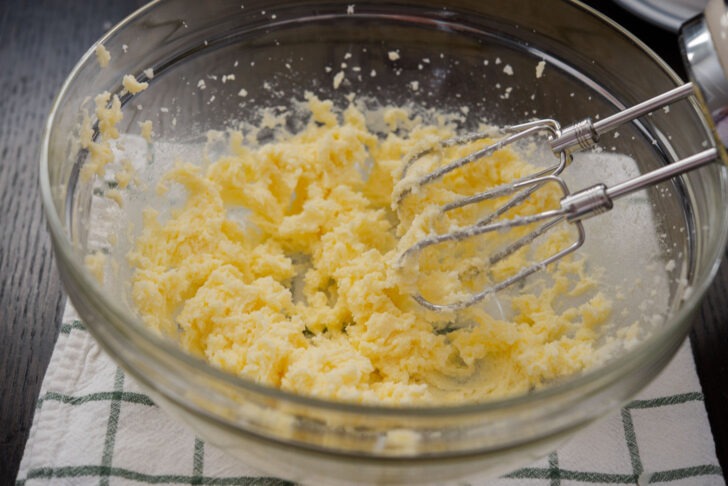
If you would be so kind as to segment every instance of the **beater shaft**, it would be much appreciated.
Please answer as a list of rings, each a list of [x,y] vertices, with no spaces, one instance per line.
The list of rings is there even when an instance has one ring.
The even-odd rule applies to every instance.
[[[699,153],[610,187],[600,184],[591,187],[571,194],[562,199],[560,204],[570,222],[579,221],[612,209],[613,200],[638,191],[683,174],[713,162],[720,157],[716,148],[711,148]]]
[[[618,112],[604,119],[594,122],[589,118],[563,128],[560,135],[552,140],[550,144],[552,149],[555,153],[564,152],[569,153],[590,148],[598,142],[600,136],[640,117],[688,97],[694,93],[694,85],[690,82]]]

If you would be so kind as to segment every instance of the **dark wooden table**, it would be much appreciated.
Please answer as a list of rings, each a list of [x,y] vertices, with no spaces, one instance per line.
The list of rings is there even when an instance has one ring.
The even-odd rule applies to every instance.
[[[84,52],[105,30],[144,3],[140,0],[93,1],[61,0],[0,0],[0,485],[13,484],[27,438],[40,387],[58,332],[64,298],[56,270],[42,211],[38,183],[39,146],[45,119],[54,97],[66,75]],[[719,458],[724,471],[728,471],[728,265],[724,264],[695,321],[691,339]],[[590,4],[600,9],[639,36],[679,71],[681,71],[677,40],[675,36],[647,24],[605,0],[588,0]]]

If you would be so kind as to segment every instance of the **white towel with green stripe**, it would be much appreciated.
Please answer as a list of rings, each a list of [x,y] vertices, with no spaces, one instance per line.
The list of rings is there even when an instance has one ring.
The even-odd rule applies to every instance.
[[[192,432],[166,415],[99,347],[69,306],[42,388],[30,435],[20,467],[17,485],[75,484],[134,485],[153,484],[176,485],[204,484],[217,485],[282,485],[291,483],[260,473],[195,437]],[[620,411],[580,432],[563,447],[546,458],[498,479],[471,480],[464,484],[506,486],[598,485],[603,484],[643,485],[716,486],[726,484],[718,462],[690,347],[686,343],[666,370],[633,401]]]

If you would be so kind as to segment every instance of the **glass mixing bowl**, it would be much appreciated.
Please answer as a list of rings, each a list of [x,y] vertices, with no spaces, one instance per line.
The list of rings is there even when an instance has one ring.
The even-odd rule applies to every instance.
[[[673,87],[680,82],[671,70],[634,37],[580,3],[557,0],[452,0],[446,5],[430,0],[391,2],[368,0],[349,5],[339,2],[250,0],[243,2],[159,1],[149,4],[112,29],[101,41],[112,54],[111,66],[101,70],[91,48],[63,84],[47,124],[41,153],[43,197],[61,275],[69,297],[98,342],[167,412],[185,422],[204,439],[270,474],[308,483],[425,483],[504,473],[550,452],[571,434],[624,403],[661,371],[685,338],[692,314],[714,275],[726,241],[728,196],[726,169],[717,163],[618,203],[613,213],[587,222],[590,253],[601,257],[615,281],[632,281],[635,287],[652,288],[643,271],[661,280],[659,296],[636,294],[620,305],[635,315],[615,316],[608,332],[615,333],[641,316],[639,308],[653,298],[665,316],[645,326],[644,339],[622,349],[602,365],[528,394],[491,402],[441,407],[396,407],[345,404],[294,395],[224,373],[181,351],[174,343],[147,330],[129,304],[123,251],[96,237],[100,226],[138,221],[132,200],[115,213],[104,206],[107,181],[78,177],[87,155],[77,144],[82,105],[102,90],[120,94],[124,116],[120,131],[138,133],[138,121],[153,119],[155,145],[195,144],[208,129],[219,129],[239,120],[255,121],[260,111],[311,91],[341,104],[352,91],[387,102],[455,110],[468,107],[467,122],[516,123],[537,115],[569,123],[590,115],[611,113]],[[633,157],[642,172],[701,150],[712,139],[694,102],[682,102],[631,125],[602,145]],[[117,277],[100,285],[83,262],[95,250],[117,255]],[[121,77],[129,73],[149,82],[149,89],[132,97],[122,92]],[[609,155],[595,160],[576,160],[572,171],[611,177],[595,164],[609,164]],[[632,216],[646,206],[654,220],[646,227]],[[161,173],[159,167],[144,174],[150,188]],[[644,236],[656,241],[655,249],[645,250],[638,239]],[[331,79],[341,70],[346,74],[337,90]],[[545,60],[545,74],[537,77],[537,65]],[[569,174],[574,185],[585,182]]]

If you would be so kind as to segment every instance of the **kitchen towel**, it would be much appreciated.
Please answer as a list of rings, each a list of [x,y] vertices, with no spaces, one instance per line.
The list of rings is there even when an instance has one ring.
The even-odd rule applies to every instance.
[[[207,484],[212,485],[287,485],[292,483],[261,474],[195,437],[189,430],[169,417],[102,351],[69,305],[66,310],[58,341],[43,383],[30,435],[20,467],[17,485],[77,484],[128,485],[158,484],[171,485]],[[726,484],[718,462],[690,347],[686,342],[667,369],[633,401],[620,411],[580,432],[564,446],[546,458],[501,478],[474,480],[463,484],[505,486],[554,486],[621,484],[642,486],[647,484],[716,486]]]

